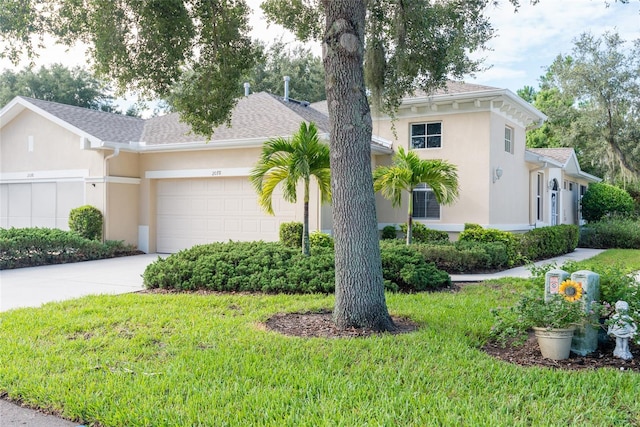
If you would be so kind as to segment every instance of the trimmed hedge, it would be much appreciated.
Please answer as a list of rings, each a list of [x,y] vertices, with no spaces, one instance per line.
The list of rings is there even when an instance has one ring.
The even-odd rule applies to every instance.
[[[332,236],[328,234],[319,231],[315,231],[310,233],[309,237],[311,249],[312,248],[322,247],[327,248],[334,248],[334,240]]]
[[[578,245],[579,237],[579,226],[564,224],[562,225],[543,227],[534,229],[520,236],[519,243],[519,250],[522,258],[529,261],[535,261],[543,259],[550,258],[568,253],[573,252]]]
[[[288,222],[286,223],[281,223],[279,231],[279,238],[281,243],[286,246],[296,248],[302,248],[302,238],[304,226],[302,222]]]
[[[447,232],[431,229],[430,229],[421,223],[415,222],[412,225],[412,243],[445,243],[449,242],[449,237]],[[408,227],[407,223],[399,225],[401,232],[406,236]]]
[[[201,289],[230,292],[240,291],[274,293],[331,293],[335,290],[333,249],[318,247],[311,256],[305,257],[295,248],[291,248],[275,242],[229,242],[195,246],[163,259],[159,259],[147,267],[143,275],[144,286],[148,288],[159,288],[191,291]],[[436,288],[449,285],[451,281],[449,275],[426,263],[420,253],[414,249],[393,243],[389,245],[381,245],[382,268],[387,290],[409,292]]]
[[[22,228],[0,229],[0,270],[34,266],[67,263],[108,258],[130,254],[137,251],[132,246],[126,245],[120,241],[108,241],[103,243],[81,237],[73,232],[56,229],[36,228]]]
[[[498,242],[504,244],[507,253],[508,261],[508,266],[512,266],[519,263],[521,260],[519,253],[518,242],[518,238],[512,233],[490,228],[487,229],[475,227],[470,227],[461,232],[459,237],[459,241],[467,242],[488,243]]]
[[[635,220],[628,218],[613,217],[602,221],[590,223],[584,226],[580,230],[580,247],[606,249],[612,248],[631,249],[640,249],[640,220]]]
[[[68,224],[71,231],[86,239],[98,241],[102,240],[103,220],[103,216],[100,210],[90,205],[85,205],[71,210],[69,216]]]
[[[434,263],[437,268],[450,272],[462,273],[467,272],[475,272],[501,269],[507,266],[508,260],[505,245],[498,242],[485,243],[469,242],[461,242],[459,241],[453,244],[422,244],[416,246],[423,256],[426,261]]]

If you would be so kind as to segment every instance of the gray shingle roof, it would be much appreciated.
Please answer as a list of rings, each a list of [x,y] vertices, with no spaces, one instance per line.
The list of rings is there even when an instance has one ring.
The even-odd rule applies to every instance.
[[[133,141],[139,141],[144,126],[145,120],[139,118],[105,112],[53,102],[20,96],[21,98],[41,109],[83,131],[104,141],[123,143],[129,143]]]
[[[222,125],[215,129],[210,143],[214,145],[216,141],[225,141],[261,138],[268,139],[274,137],[293,135],[298,129],[302,121],[315,122],[320,132],[329,132],[328,116],[310,107],[295,101],[286,102],[280,97],[264,92],[259,92],[239,99],[237,104],[232,113],[231,126]],[[147,120],[141,140],[147,145],[156,145],[206,141],[205,137],[191,133],[189,126],[180,121],[177,112],[168,115],[154,118]]]

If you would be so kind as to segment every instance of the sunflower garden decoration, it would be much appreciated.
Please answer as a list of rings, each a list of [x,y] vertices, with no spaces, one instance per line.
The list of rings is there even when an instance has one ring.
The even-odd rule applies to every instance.
[[[581,283],[568,279],[561,283],[559,288],[559,292],[567,301],[574,302],[581,300],[583,293],[583,289]]]
[[[575,280],[566,279],[559,285],[557,293],[547,293],[546,295],[539,290],[532,291],[523,295],[516,305],[507,309],[494,310],[497,321],[492,330],[491,335],[499,341],[518,340],[524,341],[528,335],[528,330],[533,329],[543,357],[556,360],[567,359],[569,355],[575,330],[585,324],[589,320],[589,315],[585,309],[582,299],[584,292],[581,284]]]

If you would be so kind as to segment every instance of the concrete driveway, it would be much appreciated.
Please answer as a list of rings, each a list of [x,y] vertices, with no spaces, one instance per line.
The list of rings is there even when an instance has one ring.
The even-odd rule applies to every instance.
[[[23,268],[0,271],[0,311],[24,307],[38,307],[44,303],[71,299],[88,295],[103,294],[118,294],[136,291],[143,289],[141,276],[147,266],[158,258],[157,253],[75,263]]]

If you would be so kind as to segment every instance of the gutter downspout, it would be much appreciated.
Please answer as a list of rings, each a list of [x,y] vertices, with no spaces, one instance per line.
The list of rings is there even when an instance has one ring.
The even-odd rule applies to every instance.
[[[113,158],[117,157],[120,153],[120,148],[116,147],[113,153],[109,155],[104,158],[104,174],[105,172],[104,181],[103,204],[103,236],[102,240],[105,241],[109,228],[108,223],[109,225],[110,216],[107,215],[108,188],[108,180],[109,174],[108,161]]]

